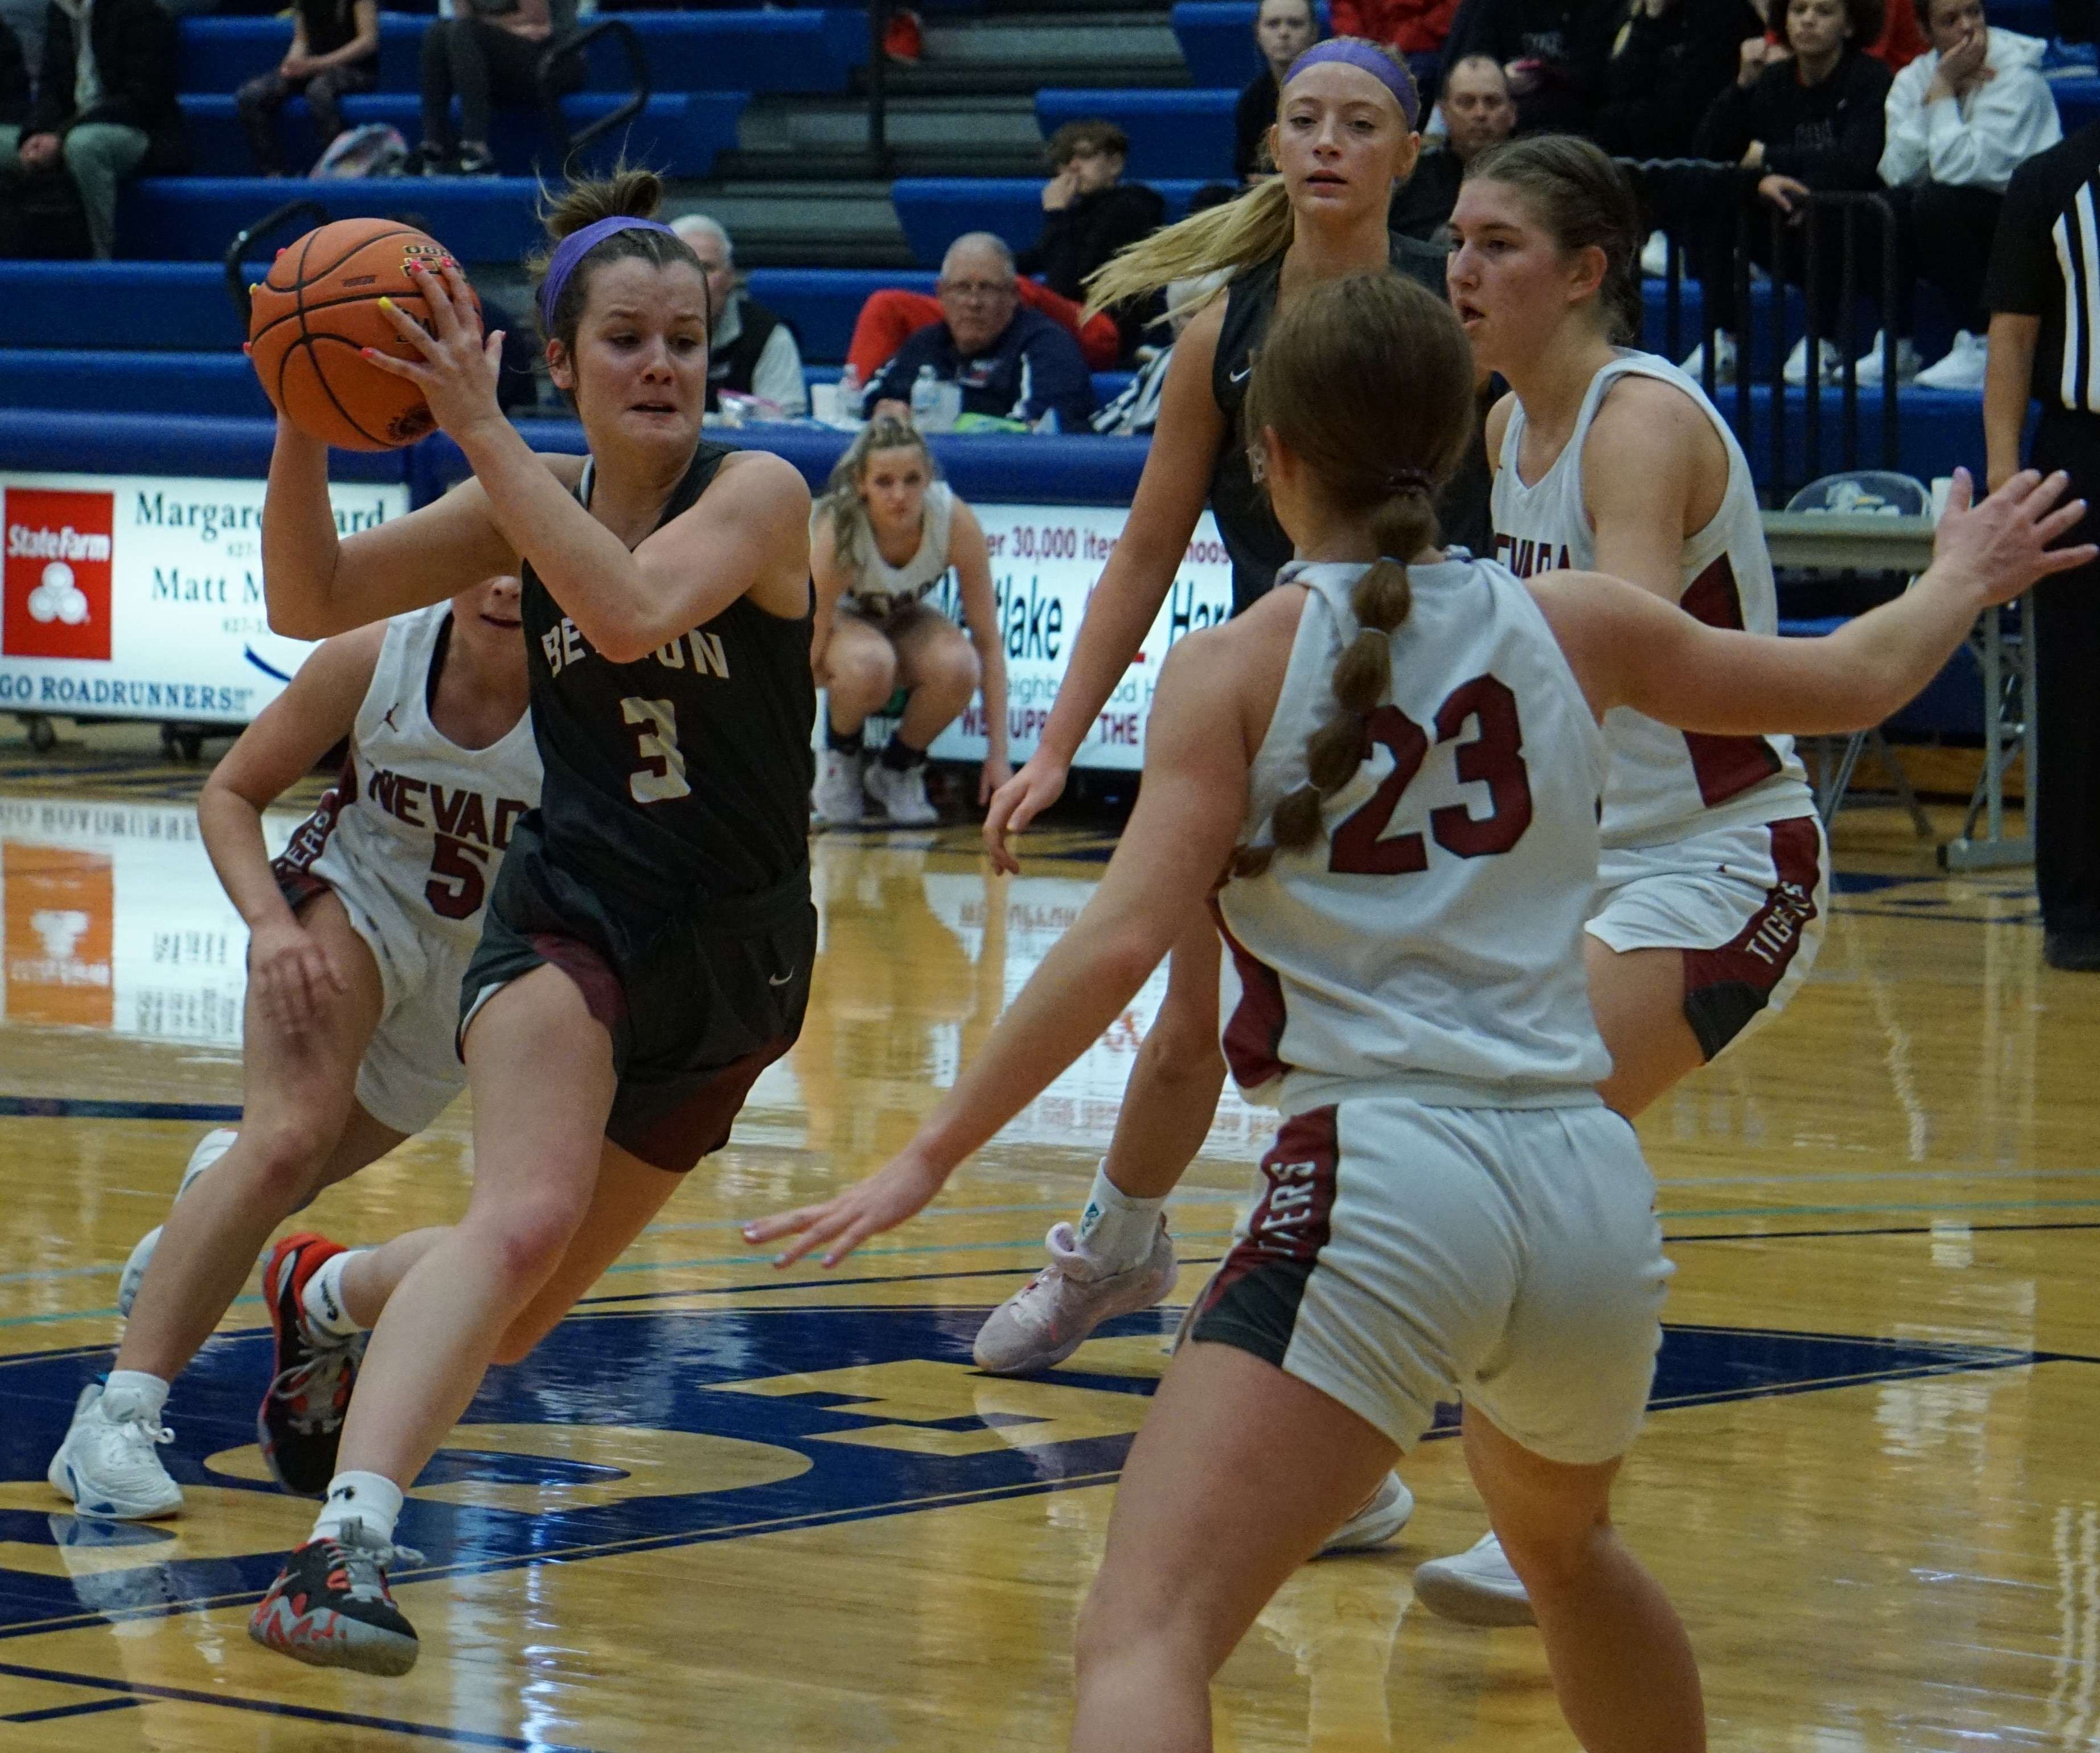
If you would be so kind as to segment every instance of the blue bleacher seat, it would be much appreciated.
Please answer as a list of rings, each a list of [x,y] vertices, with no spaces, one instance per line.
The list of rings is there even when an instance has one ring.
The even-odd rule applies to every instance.
[[[1233,89],[1173,90],[1059,89],[1039,91],[1036,99],[1037,122],[1046,137],[1065,123],[1083,119],[1107,119],[1123,127],[1131,142],[1127,174],[1136,179],[1185,179],[1231,182],[1234,108],[1238,94]]]
[[[8,312],[2,333],[10,346],[22,348],[235,349],[245,337],[220,267],[208,263],[51,262],[0,261],[0,308]],[[260,277],[262,264],[251,269],[251,277]]]
[[[1041,181],[1035,179],[976,178],[898,179],[892,185],[892,203],[916,258],[925,267],[937,267],[947,247],[958,235],[986,230],[999,236],[1017,251],[1033,244],[1042,229]],[[1180,218],[1199,183],[1193,179],[1154,179],[1152,183],[1166,200],[1168,219]]]
[[[144,178],[126,186],[120,195],[118,242],[121,253],[129,258],[153,261],[218,260],[236,232],[293,198],[320,200],[332,218],[411,216],[466,263],[514,263],[543,241],[535,209],[540,185],[524,178],[362,179],[319,183],[251,178]],[[267,261],[287,236],[258,241],[254,254]]]
[[[870,293],[888,286],[932,294],[937,276],[920,271],[842,269],[760,268],[750,272],[747,286],[752,297],[793,325],[805,361],[843,361],[858,311]]]
[[[97,409],[112,413],[216,417],[271,417],[272,409],[248,360],[239,351],[158,352],[0,348],[0,407]],[[230,314],[232,302],[221,289]]]
[[[0,408],[0,470],[63,470],[83,473],[260,479],[267,475],[275,436],[275,420],[253,418],[172,418],[164,416]],[[330,454],[330,477],[337,482],[404,482],[408,479],[412,453],[333,451]]]
[[[1196,86],[1242,88],[1264,67],[1252,33],[1260,0],[1178,0],[1171,11],[1171,25]],[[1318,7],[1323,35],[1326,27],[1326,7]]]
[[[2100,117],[2100,76],[2085,74],[2050,80],[2062,129],[2068,134]]]
[[[845,90],[852,71],[867,58],[867,29],[864,13],[847,10],[757,11],[626,12],[619,15],[639,34],[649,62],[651,89],[665,91],[836,92]],[[289,27],[280,20],[266,17],[187,17],[181,21],[179,90],[202,95],[231,95],[244,81],[276,67],[289,42]],[[382,13],[379,91],[414,93],[421,38],[430,20],[422,14]],[[591,91],[615,91],[628,89],[628,68],[618,44],[602,40],[589,53]]]
[[[740,92],[654,94],[634,121],[598,139],[585,156],[608,166],[620,156],[675,176],[700,177],[710,173],[717,152],[736,146],[738,121],[747,99]],[[247,176],[255,170],[232,95],[186,95],[181,101],[188,125],[193,173],[208,176]],[[505,174],[529,174],[536,163],[553,172],[557,153],[544,119],[532,110],[501,107],[494,112],[492,146]],[[394,126],[412,146],[420,139],[419,101],[405,93],[347,96],[342,105],[346,126],[381,122]],[[280,113],[278,131],[289,164],[302,170],[319,150],[303,99],[293,99]],[[563,100],[563,111],[571,130],[578,130],[625,102],[624,93],[582,93]]]

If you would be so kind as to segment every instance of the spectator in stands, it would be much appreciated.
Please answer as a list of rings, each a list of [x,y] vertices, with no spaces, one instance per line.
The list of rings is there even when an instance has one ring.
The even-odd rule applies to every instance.
[[[1950,351],[1935,364],[1919,372],[1912,340],[1899,342],[1898,374],[1935,389],[1980,391],[1984,384],[1988,320],[1983,302],[1987,265],[2005,190],[2016,168],[2062,138],[2054,95],[2038,68],[2047,46],[2044,40],[1987,26],[1982,0],[1916,0],[1931,47],[1895,76],[1886,103],[1886,140],[1879,173],[1897,202],[1908,258],[1919,279],[1942,291],[1951,307],[1957,329]],[[1860,382],[1880,382],[1884,355],[1878,346],[1858,367]]]
[[[16,44],[24,70],[23,113],[0,122],[0,161],[11,152],[15,140],[5,131],[9,127],[19,128],[27,119],[27,107],[34,96],[34,81],[41,64],[49,0],[0,0],[0,26],[9,29]]]
[[[1006,243],[991,233],[977,232],[958,238],[946,253],[938,290],[942,320],[909,336],[865,394],[863,414],[910,419],[911,388],[928,367],[934,378],[960,386],[963,413],[1015,421],[1033,427],[1054,415],[1054,431],[1083,431],[1096,404],[1090,376],[1071,333],[1049,317],[1022,306],[1015,286],[1015,260]]]
[[[1458,62],[1445,76],[1440,102],[1448,126],[1443,145],[1420,154],[1411,175],[1396,190],[1388,221],[1391,230],[1428,241],[1436,241],[1454,208],[1466,166],[1481,152],[1512,136],[1518,114],[1502,67],[1490,56],[1476,55]]]
[[[1752,258],[1772,267],[1771,228],[1764,215],[1776,209],[1797,232],[1808,219],[1807,200],[1816,192],[1877,189],[1889,70],[1858,46],[1881,33],[1881,0],[1787,0],[1781,51],[1771,54],[1761,40],[1742,44],[1738,77],[1710,109],[1695,140],[1697,156],[1737,164],[1745,197],[1757,205],[1749,233]],[[1701,273],[1707,303],[1723,332],[1716,367],[1717,382],[1733,378],[1736,214],[1712,214]],[[1811,289],[1824,336],[1838,333],[1842,254],[1833,224],[1825,228],[1829,246],[1819,251],[1819,284]],[[1844,358],[1838,341],[1820,342],[1820,369],[1826,380],[1835,381]],[[1785,364],[1786,382],[1805,382],[1808,366],[1805,337]],[[1879,243],[1863,217],[1860,229],[1861,260],[1873,261]],[[1788,249],[1787,276],[1800,283],[1803,251]],[[1697,373],[1704,361],[1696,353],[1685,369]]]
[[[117,187],[133,175],[180,168],[184,134],[176,95],[176,49],[174,20],[153,0],[51,0],[34,97],[19,140],[7,157],[32,174],[63,166],[78,193],[92,254],[105,260],[113,254]]]
[[[1119,250],[1156,231],[1165,217],[1165,202],[1157,191],[1143,183],[1122,181],[1128,151],[1128,139],[1121,127],[1105,120],[1081,120],[1061,126],[1048,144],[1048,155],[1054,173],[1042,189],[1044,226],[1035,244],[1017,259],[1020,273],[1036,276],[1062,298],[1081,302],[1086,280]],[[1112,312],[1120,334],[1119,355],[1126,358],[1135,347],[1149,311],[1136,309]]]
[[[1588,132],[1611,40],[1623,15],[1626,0],[1462,0],[1445,45],[1445,63],[1451,65],[1476,54],[1488,55],[1502,66],[1518,108],[1518,132]]]
[[[28,64],[22,46],[6,17],[0,15],[0,161],[11,160],[31,108],[32,91]]]
[[[1690,157],[1702,117],[1728,87],[1737,72],[1745,41],[1758,43],[1762,64],[1765,21],[1749,0],[1635,0],[1604,66],[1592,133],[1597,142],[1614,156],[1639,160]]]
[[[672,229],[690,248],[706,276],[710,306],[708,411],[717,410],[721,391],[757,396],[789,417],[802,417],[810,407],[797,338],[785,320],[749,297],[734,265],[733,245],[726,231],[710,216],[693,213],[675,221]]]
[[[1329,25],[1335,36],[1357,37],[1379,43],[1405,60],[1425,95],[1434,95],[1441,55],[1453,25],[1458,0],[1330,0]]]
[[[2088,500],[2086,517],[2065,542],[2090,541],[2100,521],[2100,375],[2091,363],[2100,355],[2098,272],[2087,250],[2063,250],[2059,238],[2086,236],[2100,189],[2100,121],[2088,123],[2013,173],[1990,257],[1986,301],[1991,313],[1983,413],[1988,484],[1995,490],[2018,470],[2031,400],[2041,404],[2027,466],[2069,474],[2071,493]],[[2100,564],[2041,581],[2032,599],[2036,689],[2034,706],[2042,783],[2028,794],[2045,961],[2058,970],[2100,973]]]
[[[538,107],[542,100],[538,66],[549,44],[571,32],[576,0],[563,0],[558,8],[548,0],[460,0],[459,15],[434,20],[424,33],[420,57],[422,139],[419,159],[411,169],[436,175],[454,168],[466,175],[493,175],[497,169],[489,145],[492,107],[497,104]],[[565,55],[550,70],[551,95],[558,97],[580,89],[587,74],[580,56]],[[461,123],[455,151],[450,114],[451,100],[456,93],[461,103]]]
[[[1277,117],[1280,82],[1296,60],[1318,38],[1318,24],[1311,0],[1260,0],[1254,27],[1257,45],[1267,66],[1240,94],[1235,109],[1234,177],[1243,184],[1268,169],[1265,142]]]
[[[276,129],[276,114],[290,95],[303,93],[323,152],[344,128],[338,100],[346,94],[371,91],[377,83],[379,34],[377,0],[299,0],[293,13],[292,41],[278,68],[245,82],[236,93],[236,105],[257,166],[267,176],[281,176],[285,168]]]
[[[880,289],[869,294],[858,314],[847,352],[845,381],[862,386],[873,380],[911,334],[942,320],[942,308],[938,296],[902,289]],[[1121,357],[1122,338],[1115,321],[1104,312],[1085,317],[1081,303],[1061,297],[1031,277],[1016,276],[1016,294],[1021,303],[1053,320],[1073,336],[1090,371],[1114,370]]]

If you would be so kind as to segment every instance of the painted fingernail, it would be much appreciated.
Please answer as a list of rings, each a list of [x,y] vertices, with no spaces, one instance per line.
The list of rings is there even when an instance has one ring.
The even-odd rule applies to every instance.
[[[390,298],[382,295],[377,302],[380,308],[383,311],[391,311],[395,307]]]

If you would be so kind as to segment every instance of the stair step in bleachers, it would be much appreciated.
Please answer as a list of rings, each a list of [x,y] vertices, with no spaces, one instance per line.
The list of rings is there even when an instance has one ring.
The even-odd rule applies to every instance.
[[[1000,236],[1017,250],[1032,245],[1043,227],[1042,181],[1033,179],[900,178],[892,184],[891,196],[898,221],[920,264],[937,268],[950,242],[964,232],[989,231]],[[1165,199],[1169,221],[1183,217],[1198,180],[1149,179]]]
[[[607,166],[620,156],[679,178],[707,176],[717,154],[737,146],[739,119],[747,100],[741,92],[655,94],[633,122],[594,141],[585,157]],[[188,95],[181,100],[189,130],[192,171],[214,177],[249,176],[255,169],[232,96]],[[506,174],[529,175],[536,163],[552,172],[559,157],[543,118],[532,110],[501,107],[493,113],[492,148]],[[342,105],[346,126],[389,123],[413,147],[421,134],[418,99],[404,93],[348,96]],[[318,154],[319,146],[304,99],[293,99],[279,115],[277,133],[288,163],[303,171]],[[624,93],[583,93],[562,100],[563,113],[571,130],[578,130],[626,102]]]
[[[852,72],[867,60],[867,28],[864,12],[845,9],[636,12],[619,15],[638,34],[647,58],[652,90],[831,92],[846,90]],[[181,20],[179,90],[229,96],[246,80],[276,68],[289,43],[289,27],[280,20],[266,17],[187,18]],[[379,90],[399,94],[416,92],[420,42],[430,20],[422,14],[382,13]],[[601,39],[587,51],[591,91],[624,91],[630,85],[626,59],[616,42]]]
[[[119,196],[118,246],[129,258],[148,261],[217,261],[238,232],[289,201],[307,197],[320,202],[333,219],[367,215],[408,219],[434,235],[464,263],[513,264],[544,240],[535,212],[540,185],[532,178],[443,178],[309,182],[257,178],[147,178],[126,185]],[[251,254],[263,261],[311,221],[293,221],[286,230],[255,243]]]
[[[1038,126],[1046,138],[1066,122],[1104,118],[1121,126],[1130,139],[1128,174],[1137,179],[1182,179],[1231,180],[1234,109],[1238,93],[1232,89],[1145,91],[1088,88],[1042,91],[1035,102]]]

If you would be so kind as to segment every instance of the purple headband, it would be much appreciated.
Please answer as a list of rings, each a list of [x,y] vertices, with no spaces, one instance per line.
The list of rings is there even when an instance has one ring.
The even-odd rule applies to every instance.
[[[1410,73],[1380,50],[1367,42],[1343,38],[1328,39],[1308,50],[1292,64],[1282,82],[1286,85],[1308,67],[1325,63],[1337,63],[1355,67],[1372,75],[1394,95],[1411,130],[1417,124],[1420,98]]]
[[[554,316],[567,281],[581,258],[607,237],[624,230],[651,230],[676,237],[673,227],[651,219],[617,215],[592,223],[563,239],[553,253],[540,291],[539,307],[543,326],[551,328]]]

